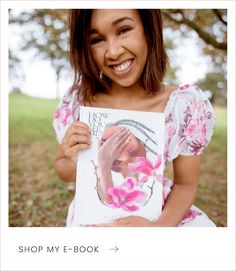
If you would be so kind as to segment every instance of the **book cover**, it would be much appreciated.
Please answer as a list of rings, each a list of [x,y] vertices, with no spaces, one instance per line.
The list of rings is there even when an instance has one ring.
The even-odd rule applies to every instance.
[[[75,214],[74,219],[75,225],[83,225],[96,224],[110,222],[118,218],[129,216],[141,216],[151,221],[156,221],[161,212],[163,197],[162,198],[163,178],[164,148],[165,122],[164,113],[148,112],[87,107],[80,106],[80,121],[85,122],[91,129],[92,139],[92,143],[90,148],[79,153],[77,167],[75,202]]]

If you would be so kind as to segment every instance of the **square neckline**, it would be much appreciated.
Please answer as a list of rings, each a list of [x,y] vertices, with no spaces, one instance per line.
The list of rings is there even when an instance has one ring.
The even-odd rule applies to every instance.
[[[181,86],[179,86],[171,92],[167,99],[164,109],[161,111],[138,111],[141,112],[147,112],[162,113],[166,114],[166,112],[171,102],[172,96],[177,95],[178,91],[180,90]],[[117,108],[117,110],[137,111],[139,110],[127,109],[123,109]],[[94,107],[92,106],[86,105],[84,101],[83,103],[79,104],[82,106],[87,107]],[[97,107],[100,108],[109,108],[107,107]],[[113,109],[115,108],[110,108]]]

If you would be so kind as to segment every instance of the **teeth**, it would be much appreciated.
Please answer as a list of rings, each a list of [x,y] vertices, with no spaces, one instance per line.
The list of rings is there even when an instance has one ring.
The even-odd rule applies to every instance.
[[[113,69],[116,71],[120,72],[124,71],[131,65],[132,61],[130,60],[127,61],[119,65],[115,66],[113,66]]]

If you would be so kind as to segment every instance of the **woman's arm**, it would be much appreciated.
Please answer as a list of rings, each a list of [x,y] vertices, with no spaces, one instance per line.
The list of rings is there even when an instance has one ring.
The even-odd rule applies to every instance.
[[[54,168],[58,176],[61,180],[70,182],[75,180],[76,178],[76,164],[71,160],[66,157],[63,149],[61,144],[59,145],[58,145],[56,153],[56,159],[54,164]]]
[[[200,171],[200,156],[180,156],[173,161],[174,177],[174,184],[165,204],[163,211],[157,222],[155,224],[160,227],[177,226],[181,221],[186,213],[189,209],[193,203],[197,190],[199,173]]]
[[[90,129],[89,129],[88,125],[84,123],[79,121],[74,121],[70,126],[65,134],[61,144],[57,147],[56,157],[54,165],[55,170],[60,179],[64,181],[74,181],[76,177],[76,171],[77,159],[79,151],[84,150],[90,147],[91,141]]]

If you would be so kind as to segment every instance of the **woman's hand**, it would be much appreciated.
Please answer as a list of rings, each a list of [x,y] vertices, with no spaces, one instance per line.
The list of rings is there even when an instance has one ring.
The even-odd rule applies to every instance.
[[[99,148],[98,160],[99,164],[103,163],[106,167],[107,168],[111,168],[115,160],[120,156],[122,152],[129,142],[129,139],[130,131],[126,129],[122,128],[116,132],[102,144]]]
[[[105,223],[94,225],[94,227],[157,227],[157,226],[154,222],[150,222],[150,221],[142,217],[138,216],[130,216],[122,218],[116,220],[111,223]]]
[[[77,163],[77,159],[79,151],[84,150],[90,147],[91,143],[91,138],[90,129],[88,125],[84,123],[79,121],[74,121],[70,126],[65,134],[65,135],[62,141],[62,148],[64,152],[65,157],[72,161],[75,165]]]

